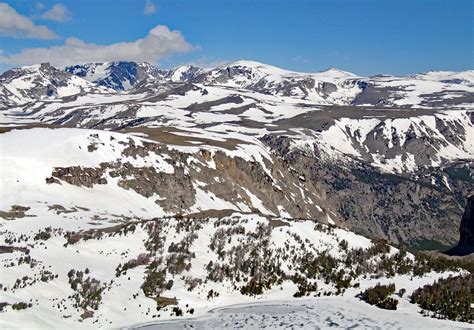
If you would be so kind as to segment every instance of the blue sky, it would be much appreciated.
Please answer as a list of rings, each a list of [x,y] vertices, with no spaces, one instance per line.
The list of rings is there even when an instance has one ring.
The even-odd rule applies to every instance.
[[[60,1],[6,0],[0,7],[0,70],[40,60],[62,66],[68,58],[74,61],[107,60],[119,59],[146,60],[168,67],[184,64],[211,65],[239,59],[254,60],[293,70],[312,72],[334,67],[362,75],[382,73],[404,74],[432,70],[459,70],[474,69],[474,0],[400,0],[396,1],[380,0],[351,1],[245,0],[238,1],[224,0],[204,1],[166,0],[90,0]],[[2,20],[2,12],[9,17],[15,16],[23,24]],[[23,19],[29,20],[34,26],[25,26]],[[24,51],[33,47],[34,51]]]

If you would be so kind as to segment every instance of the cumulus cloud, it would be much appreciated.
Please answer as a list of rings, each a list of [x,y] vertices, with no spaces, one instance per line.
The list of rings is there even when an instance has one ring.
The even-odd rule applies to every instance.
[[[30,18],[20,14],[13,8],[6,3],[0,3],[0,36],[4,36],[16,38],[48,39],[54,39],[58,36],[46,26],[39,25],[35,25]]]
[[[68,21],[71,17],[70,13],[68,9],[65,5],[61,4],[55,4],[53,7],[41,15],[41,18],[46,20],[50,20],[58,22],[63,22]]]
[[[43,62],[49,62],[53,65],[58,66],[89,62],[123,61],[127,60],[134,61],[145,61],[153,63],[157,63],[160,59],[164,58],[174,53],[185,52],[190,50],[194,47],[188,43],[180,32],[175,30],[171,30],[167,27],[162,25],[158,25],[151,29],[145,37],[134,41],[117,43],[108,45],[99,45],[91,43],[75,38],[67,38],[64,45],[45,48],[30,48],[24,49],[18,53],[7,55],[0,55],[0,62],[16,65],[28,65]]]
[[[155,13],[157,9],[155,4],[150,0],[146,0],[144,10],[144,14],[146,15],[150,15]]]

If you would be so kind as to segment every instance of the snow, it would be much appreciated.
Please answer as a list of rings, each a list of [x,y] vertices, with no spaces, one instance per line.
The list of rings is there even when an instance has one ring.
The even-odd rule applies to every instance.
[[[321,141],[325,142],[329,146],[339,152],[343,154],[356,156],[356,157],[361,155],[352,145],[350,135],[349,137],[344,127],[337,121],[336,124],[332,126],[327,130],[321,133]]]
[[[242,187],[242,188],[248,196],[249,197],[250,197],[251,204],[252,204],[254,208],[261,212],[262,214],[275,215],[265,207],[262,201],[254,194],[244,187]]]
[[[235,205],[222,199],[218,197],[213,193],[202,189],[197,185],[193,185],[196,192],[196,202],[194,206],[190,208],[190,213],[213,209],[218,210],[233,209],[237,211],[239,210]]]
[[[39,201],[46,201],[53,204],[66,205],[73,200],[76,205],[93,209],[98,209],[117,214],[128,214],[132,209],[134,214],[143,215],[151,211],[157,214],[164,214],[163,210],[156,204],[142,196],[137,194],[130,190],[125,190],[118,187],[113,178],[109,178],[107,185],[97,185],[93,188],[78,187],[70,185],[45,184],[45,179],[51,176],[54,167],[64,167],[80,165],[84,167],[96,167],[102,162],[122,160],[127,161],[136,166],[141,166],[153,164],[158,170],[167,173],[174,173],[174,168],[167,163],[165,155],[152,154],[143,162],[142,158],[123,157],[121,153],[124,147],[120,142],[127,142],[129,138],[134,139],[137,145],[141,144],[138,138],[116,133],[78,129],[52,129],[36,128],[25,130],[15,130],[0,135],[0,186],[11,188],[0,190],[0,209],[8,210],[11,205],[35,204]],[[96,143],[98,150],[89,153],[88,146],[92,143]],[[97,204],[97,196],[101,196],[101,203]],[[115,143],[111,143],[111,137],[115,138]],[[98,138],[93,137],[97,134]]]
[[[278,301],[231,305],[210,310],[208,314],[200,317],[186,320],[167,321],[136,325],[138,329],[150,330],[163,328],[172,329],[194,328],[203,329],[216,329],[220,328],[235,329],[239,328],[252,329],[270,328],[275,329],[300,328],[354,328],[405,329],[418,328],[429,328],[436,329],[440,328],[459,329],[466,329],[466,324],[451,321],[426,318],[415,312],[406,310],[402,311],[394,311],[382,310],[353,299],[335,298],[330,297],[310,300],[306,299],[295,301]]]
[[[244,60],[241,60],[233,62],[220,66],[220,68],[235,67],[244,67],[249,68],[254,70],[258,70],[258,71],[268,75],[284,75],[294,73],[291,71],[286,70],[273,66],[254,61]]]

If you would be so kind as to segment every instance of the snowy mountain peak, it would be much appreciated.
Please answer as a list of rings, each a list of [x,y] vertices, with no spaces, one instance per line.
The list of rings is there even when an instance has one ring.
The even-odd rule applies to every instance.
[[[20,71],[26,71],[31,72],[43,70],[46,70],[50,68],[53,68],[48,61],[47,63],[43,63],[26,66],[23,66],[19,68],[15,68],[11,70]]]
[[[25,104],[29,102],[44,99],[49,99],[74,95],[82,93],[91,93],[89,92],[102,93],[107,92],[107,90],[70,73],[55,68],[48,63],[37,64],[39,65],[26,66],[9,70],[0,75],[0,103],[2,108]]]
[[[216,69],[239,68],[244,68],[248,70],[256,70],[265,74],[286,75],[294,72],[287,70],[274,66],[255,61],[245,60],[240,60],[232,62],[220,66]]]
[[[325,304],[351,304],[363,313],[336,308],[326,324],[340,326],[397,327],[388,317],[416,315],[420,323],[406,322],[404,327],[428,324],[411,300],[411,292],[444,276],[464,273],[456,269],[460,264],[420,258],[389,246],[384,240],[415,249],[450,246],[457,240],[465,193],[472,189],[474,149],[474,86],[466,85],[473,73],[442,72],[403,76],[361,78],[335,68],[317,73],[291,72],[253,61],[240,61],[208,70],[187,66],[162,71],[146,63],[126,62],[88,63],[59,70],[46,63],[11,70],[0,76],[0,188],[0,219],[0,290],[0,323],[3,328],[31,328],[39,325],[52,328],[139,327],[141,322],[200,316],[209,310],[235,303],[279,301],[301,297]],[[396,285],[383,301],[401,305],[401,311],[392,310],[380,317],[377,307],[358,300],[379,282]],[[247,321],[236,323],[233,315],[226,312],[232,320],[219,325],[257,327]],[[383,320],[376,324],[366,321],[365,310]],[[310,308],[302,307],[297,313],[306,313],[301,322],[308,326]],[[474,300],[464,294],[466,301],[454,306],[467,306]],[[432,267],[450,272],[431,273]]]
[[[62,70],[58,70],[47,63],[14,69],[2,75],[1,88],[5,91],[0,96],[2,105],[21,104],[37,98],[21,97],[15,87],[7,87],[4,82],[15,75],[21,76],[39,74],[39,80],[49,77],[51,81],[80,78],[89,82],[89,89],[95,87],[101,94],[105,91],[125,91],[133,89],[133,93],[150,93],[167,87],[169,83],[185,83],[243,89],[264,94],[308,101],[320,105],[367,105],[417,107],[443,107],[472,108],[472,89],[474,85],[474,70],[460,72],[438,71],[402,76],[379,75],[368,77],[360,77],[349,72],[334,68],[314,73],[304,73],[287,70],[255,61],[240,60],[211,68],[205,69],[187,65],[168,70],[159,69],[149,63],[141,62],[118,62],[88,63],[70,66]],[[78,94],[81,89],[75,88],[64,93],[51,90],[42,93],[48,97]],[[74,83],[84,85],[85,81]],[[64,74],[73,74],[75,78]],[[59,85],[53,82],[53,86]]]
[[[198,74],[204,71],[203,69],[190,65],[184,65],[168,70],[164,76],[174,82],[184,81],[188,81]]]
[[[330,68],[325,70],[324,70],[317,73],[317,75],[323,75],[328,77],[337,78],[348,78],[355,77],[357,76],[352,73],[335,68]]]
[[[139,82],[151,76],[155,76],[159,74],[159,70],[148,63],[144,62],[135,62],[122,61],[118,62],[88,63],[66,67],[65,71],[81,77],[89,81],[105,87],[111,88],[118,91],[130,89]]]

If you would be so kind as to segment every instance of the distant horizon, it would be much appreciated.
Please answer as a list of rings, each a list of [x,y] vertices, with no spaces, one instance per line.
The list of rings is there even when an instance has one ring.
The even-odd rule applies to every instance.
[[[339,0],[327,1],[288,0],[274,1],[229,0],[224,2],[215,0],[192,1],[150,0],[123,0],[112,4],[106,1],[83,0],[79,2],[71,0],[55,1],[0,0],[0,73],[15,67],[48,62],[57,67],[72,64],[115,61],[143,61],[164,69],[185,65],[192,65],[204,68],[246,59],[297,72],[314,73],[333,68],[363,76],[382,74],[401,76],[432,71],[465,71],[474,69],[474,0],[411,0],[389,1],[364,0],[356,1]]]
[[[170,70],[185,66],[191,66],[203,69],[211,69],[231,65],[234,63],[243,61],[246,62],[254,62],[273,67],[286,71],[304,74],[315,74],[333,70],[349,73],[357,77],[371,77],[383,75],[392,76],[406,76],[418,74],[422,74],[432,72],[452,72],[456,73],[474,71],[474,68],[470,69],[454,71],[456,70],[431,70],[407,73],[408,74],[398,75],[382,72],[369,75],[363,75],[336,67],[331,67],[317,71],[297,71],[286,68],[273,65],[269,63],[265,63],[249,59],[239,59],[237,60],[227,61],[223,63],[205,67],[194,64],[182,64],[175,66],[166,66],[166,67],[153,64],[146,61],[133,61],[127,60],[113,61],[101,62],[97,61],[78,63],[71,64],[66,66],[84,65],[89,64],[98,64],[118,62],[127,62],[146,63],[161,70]],[[55,68],[61,70],[65,68],[64,66],[56,66],[48,62],[41,62],[43,63],[38,63],[27,65],[16,66],[0,71],[0,75],[12,69],[16,69],[24,67],[27,67],[44,64],[49,64]]]

